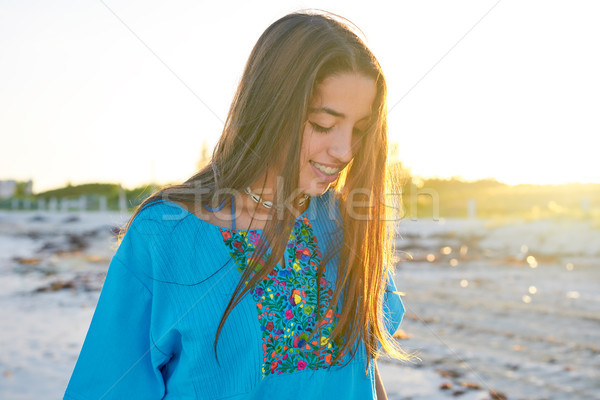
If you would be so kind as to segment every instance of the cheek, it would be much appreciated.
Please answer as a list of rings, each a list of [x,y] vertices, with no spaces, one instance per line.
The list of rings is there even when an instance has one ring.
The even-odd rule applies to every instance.
[[[301,163],[302,163],[306,162],[309,156],[309,153],[310,151],[307,143],[304,141],[302,144],[302,146],[300,156]]]

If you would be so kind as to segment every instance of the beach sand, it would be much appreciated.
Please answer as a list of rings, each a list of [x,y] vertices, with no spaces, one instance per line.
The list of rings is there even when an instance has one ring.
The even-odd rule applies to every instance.
[[[378,364],[390,399],[600,399],[600,229],[588,221],[552,220],[518,221],[457,220],[403,220],[399,222],[397,244],[401,260],[397,263],[395,279],[407,311],[397,338],[406,350],[414,353],[421,359],[410,363],[381,358]],[[56,213],[24,212],[0,212],[0,317],[3,322],[0,332],[0,399],[61,399],[91,320],[107,267],[114,252],[114,228],[129,217],[118,213]]]

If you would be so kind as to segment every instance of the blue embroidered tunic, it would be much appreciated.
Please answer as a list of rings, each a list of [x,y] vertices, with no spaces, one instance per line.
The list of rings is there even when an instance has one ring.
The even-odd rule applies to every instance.
[[[215,358],[213,345],[219,321],[261,235],[261,230],[243,231],[219,227],[202,220],[171,201],[154,203],[139,213],[131,225],[111,262],[96,309],[64,398],[84,400],[89,399],[309,399],[332,398],[357,399],[376,398],[373,362],[365,376],[366,357],[362,343],[353,360],[346,365],[332,362],[339,346],[328,338],[338,318],[338,314],[327,310],[334,288],[338,255],[326,265],[324,275],[318,280],[316,271],[323,256],[336,251],[334,243],[341,233],[335,219],[340,215],[331,189],[324,195],[312,198],[307,210],[297,218],[285,251],[284,265],[278,264],[233,310],[223,326],[217,348],[218,362]],[[405,310],[391,278],[384,302],[386,328],[391,332],[396,331]],[[317,313],[326,314],[321,326],[317,327]],[[320,335],[307,340],[314,329],[320,329]],[[321,289],[317,304],[317,284]]]

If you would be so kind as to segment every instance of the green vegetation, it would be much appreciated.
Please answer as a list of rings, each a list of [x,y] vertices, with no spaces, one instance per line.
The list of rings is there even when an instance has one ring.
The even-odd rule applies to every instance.
[[[499,218],[514,217],[528,219],[551,218],[572,218],[583,219],[590,218],[600,223],[600,184],[528,185],[520,185],[512,186],[490,179],[475,181],[463,181],[459,179],[425,179],[409,176],[406,171],[397,168],[396,181],[400,183],[398,193],[389,194],[385,202],[392,202],[400,195],[402,199],[402,217],[407,218],[433,218],[437,217],[462,218],[469,216],[469,202],[472,214],[478,218]],[[114,210],[119,209],[120,190],[123,190],[127,200],[127,207],[131,211],[160,187],[153,185],[145,185],[130,189],[121,189],[119,185],[110,183],[91,183],[79,185],[68,185],[64,187],[31,195],[19,195],[14,197],[21,201],[28,200],[32,208],[37,208],[38,199],[44,199],[47,205],[51,198],[76,200],[85,195],[87,209],[94,210],[100,208],[100,197],[106,197],[106,208]],[[12,199],[5,199],[0,202],[0,208],[8,209],[12,208]]]
[[[37,193],[37,197],[49,198],[53,197],[60,198],[77,198],[82,195],[103,195],[109,197],[114,196],[118,197],[119,185],[108,183],[92,183],[73,186],[69,183],[67,186],[43,192]]]
[[[92,199],[91,209],[95,209],[94,205],[98,200],[96,199],[102,196],[106,197],[108,209],[119,209],[119,199],[121,187],[117,184],[103,183],[91,183],[74,186],[70,185],[65,187],[39,193],[35,196],[47,199],[54,197],[59,198],[76,199],[83,195],[88,196]],[[123,189],[127,202],[127,207],[131,210],[138,206],[143,200],[155,191],[158,187],[151,185],[145,185],[130,189]]]
[[[600,184],[528,185],[509,185],[490,179],[468,182],[457,179],[407,179],[402,187],[402,197],[405,215],[407,217],[431,218],[437,215],[441,217],[468,217],[468,203],[471,202],[476,218],[500,218],[509,216],[530,219],[566,217],[571,218],[600,218]]]
[[[88,209],[93,210],[100,208],[100,197],[106,198],[106,207],[110,210],[115,210],[119,209],[119,200],[121,190],[123,190],[126,200],[127,207],[131,211],[158,188],[158,186],[152,185],[145,185],[130,189],[125,188],[121,189],[121,185],[110,183],[88,183],[90,184],[74,185],[69,184],[64,187],[46,191],[31,195],[23,196],[17,195],[13,198],[0,201],[0,209],[11,209],[13,199],[19,200],[22,208],[23,201],[29,201],[32,208],[37,209],[37,205],[38,199],[44,199],[47,207],[50,200],[54,198],[61,202],[62,199],[77,200],[82,196],[86,196],[86,204]]]

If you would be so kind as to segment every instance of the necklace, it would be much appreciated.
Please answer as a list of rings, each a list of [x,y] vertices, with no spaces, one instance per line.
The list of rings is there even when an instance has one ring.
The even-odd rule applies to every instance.
[[[260,195],[253,192],[252,191],[250,187],[246,187],[245,192],[246,193],[251,197],[253,201],[259,204],[260,204],[266,208],[270,209],[274,206],[272,201],[262,201]],[[302,197],[299,201],[298,205],[301,206],[308,200],[309,196],[305,194]],[[284,205],[276,205],[275,208],[278,209],[282,209]]]

